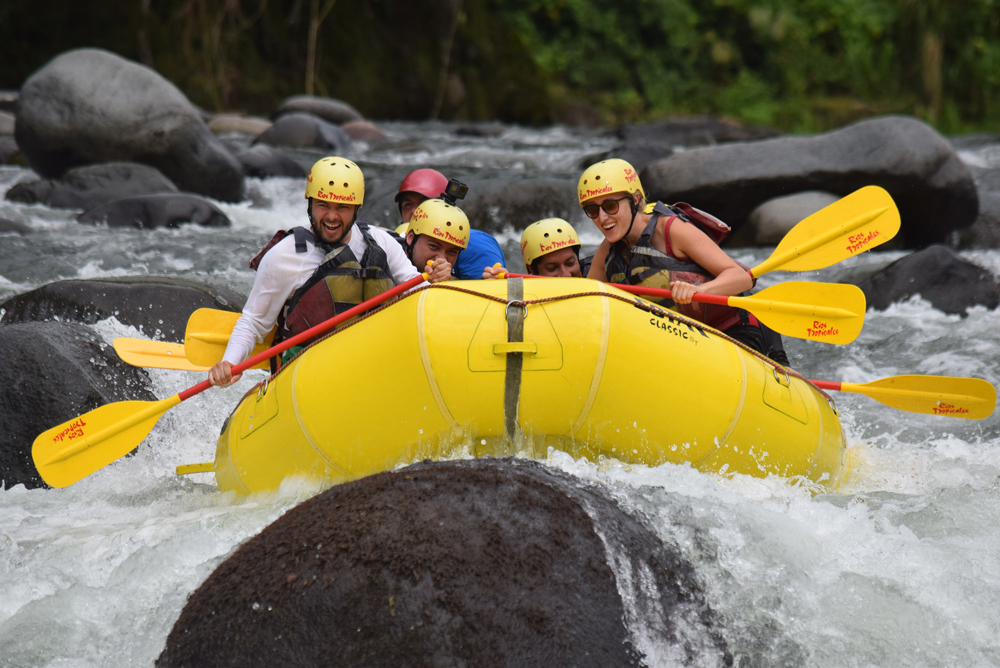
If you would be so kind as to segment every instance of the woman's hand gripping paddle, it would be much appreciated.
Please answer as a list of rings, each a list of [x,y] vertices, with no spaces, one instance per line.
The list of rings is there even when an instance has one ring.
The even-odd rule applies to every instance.
[[[866,303],[863,292],[854,285],[791,281],[773,286],[748,297],[736,297],[695,293],[692,300],[696,302],[731,306],[751,312],[762,322],[779,333],[792,337],[843,345],[855,340],[863,327]],[[610,283],[609,285],[633,294],[671,299],[672,293],[669,289],[651,288]],[[503,272],[499,277],[540,278],[537,276]]]
[[[44,481],[52,487],[66,487],[126,455],[141,443],[153,428],[161,415],[177,404],[210,388],[211,384],[206,380],[172,397],[153,402],[129,401],[108,404],[50,429],[39,435],[33,443],[32,456],[36,467]],[[302,343],[372,308],[401,294],[427,280],[428,274],[421,274],[399,285],[246,360],[232,369],[234,375],[248,369],[294,346]]]
[[[982,419],[992,415],[996,404],[996,390],[993,385],[981,379],[958,377],[912,375],[901,375],[861,384],[815,380],[809,381],[821,389],[862,394],[890,407],[909,412],[969,419]]]
[[[806,271],[822,269],[882,244],[894,237],[900,228],[900,218],[897,207],[888,192],[878,186],[869,186],[860,189],[802,220],[788,232],[768,259],[750,270],[751,276],[758,277],[770,271]]]

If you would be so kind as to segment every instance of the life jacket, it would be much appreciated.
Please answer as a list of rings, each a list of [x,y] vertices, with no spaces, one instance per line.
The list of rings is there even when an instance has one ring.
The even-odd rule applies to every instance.
[[[653,247],[650,243],[660,216],[668,216],[664,232],[669,249],[669,232],[671,224],[677,219],[693,223],[717,245],[726,237],[730,230],[729,226],[718,219],[685,203],[678,203],[672,206],[657,202],[645,211],[653,214],[636,244],[629,250],[624,240],[612,244],[605,260],[605,271],[610,282],[666,289],[670,289],[670,281],[683,281],[696,286],[716,278],[710,272],[689,259],[682,259]],[[746,311],[727,306],[691,302],[685,305],[676,305],[671,299],[665,298],[658,303],[722,331],[738,324],[759,325],[757,319]]]
[[[307,240],[325,251],[325,256],[310,278],[287,299],[279,314],[274,340],[275,344],[307,330],[360,303],[391,289],[394,285],[385,250],[380,247],[371,235],[367,224],[355,223],[354,227],[364,238],[367,248],[360,262],[346,243],[329,243],[317,242],[312,232],[304,227],[298,227],[278,232],[251,260],[250,267],[256,271],[263,256],[275,245],[289,235],[294,235],[296,253],[308,252]]]

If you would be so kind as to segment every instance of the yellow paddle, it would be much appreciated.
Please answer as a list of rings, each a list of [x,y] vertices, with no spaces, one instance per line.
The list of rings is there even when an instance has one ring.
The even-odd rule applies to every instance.
[[[731,306],[751,312],[762,322],[779,333],[798,338],[843,345],[854,341],[862,329],[866,307],[865,295],[854,285],[790,281],[767,288],[752,296],[742,297],[714,295],[695,293],[692,300],[696,302]],[[672,292],[668,289],[652,288],[619,284],[607,284],[629,293],[660,298],[671,298]],[[532,275],[502,272],[498,277],[542,278]]]
[[[825,268],[886,242],[895,236],[900,226],[900,217],[894,201],[884,189],[876,186],[869,186],[860,189],[802,220],[786,234],[770,257],[750,270],[751,276],[758,277],[770,271],[807,271]]]
[[[200,366],[192,363],[185,355],[185,348],[184,344],[120,337],[113,340],[113,347],[121,359],[131,365],[141,367],[158,368],[197,371],[207,371],[211,366]]]
[[[982,379],[959,377],[912,375],[902,375],[882,379],[863,384],[812,380],[813,384],[822,389],[863,394],[883,404],[903,411],[968,419],[982,419],[992,414],[996,404],[996,390],[993,385]]]
[[[185,330],[184,349],[186,357],[194,364],[212,366],[222,360],[230,335],[241,313],[206,308],[197,309],[190,317]],[[273,330],[263,342],[256,346],[252,354],[256,354],[271,346],[274,334]],[[267,368],[268,364],[264,363],[254,368]]]
[[[171,397],[154,402],[138,401],[125,401],[105,405],[50,429],[39,435],[33,443],[32,455],[36,468],[44,481],[52,487],[66,487],[129,453],[143,441],[163,413],[181,402],[210,388],[211,384],[206,380]],[[231,369],[234,376],[292,347],[300,344],[416,286],[428,278],[426,273],[415,277],[334,317],[253,356]]]

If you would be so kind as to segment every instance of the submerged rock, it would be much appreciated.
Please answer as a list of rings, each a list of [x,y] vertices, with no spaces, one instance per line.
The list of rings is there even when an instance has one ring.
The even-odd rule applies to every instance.
[[[235,155],[243,167],[245,175],[253,177],[263,178],[275,176],[306,178],[306,170],[294,160],[273,147],[266,144],[257,144],[249,148],[240,151]]]
[[[477,460],[420,464],[337,486],[289,511],[221,564],[190,598],[167,639],[156,666],[226,666],[323,665],[366,666],[574,666],[699,665],[731,665],[732,660],[720,638],[692,565],[594,487],[530,460]]]
[[[948,247],[936,245],[902,258],[859,284],[865,295],[869,307],[880,309],[918,294],[944,313],[967,315],[967,309],[978,304],[994,310],[1000,303],[1000,285],[988,270],[961,258]]]
[[[59,320],[91,324],[115,316],[121,323],[138,328],[148,336],[182,343],[188,318],[196,309],[205,308],[238,311],[242,309],[245,297],[229,290],[221,289],[177,278],[139,276],[131,277],[58,281],[9,299],[0,305],[3,314],[0,325],[38,321]]]
[[[177,187],[159,171],[147,165],[128,162],[109,162],[72,168],[59,178],[19,182],[5,194],[7,200],[28,203],[40,203],[51,207],[88,210],[126,197],[158,193],[178,192]]]
[[[522,229],[534,222],[545,218],[556,217],[571,220],[582,215],[575,196],[576,180],[551,178],[537,178],[528,180],[510,180],[477,181],[471,184],[468,198],[458,204],[468,216],[473,227],[492,233],[498,232],[510,224],[516,229]]]
[[[285,99],[281,102],[274,115],[277,118],[287,114],[300,112],[316,116],[330,123],[338,125],[364,119],[363,115],[356,109],[348,103],[332,98],[308,95],[296,95]]]
[[[686,151],[652,164],[642,171],[641,180],[649,197],[669,202],[684,201],[712,213],[738,230],[755,207],[775,196],[815,189],[828,191],[842,197],[866,185],[880,185],[892,195],[902,216],[901,243],[912,248],[945,240],[955,231],[971,226],[977,217],[978,201],[971,173],[946,140],[927,124],[912,117],[888,116],[861,121],[827,133],[809,137],[789,136],[753,142],[734,143]]]
[[[114,201],[89,210],[77,217],[78,222],[88,224],[106,224],[111,227],[134,227],[144,229],[151,229],[163,227],[172,228],[188,222],[210,227],[228,227],[230,223],[229,219],[220,209],[203,197],[187,193],[162,193],[131,197]]]
[[[32,444],[38,435],[46,430],[107,403],[128,400],[155,400],[145,370],[127,364],[119,359],[112,347],[86,326],[74,323],[55,322],[0,325],[0,353],[5,361],[0,369],[0,488],[23,484],[29,488],[44,486],[31,457]]]
[[[350,148],[352,139],[338,127],[316,116],[305,113],[291,113],[282,116],[276,120],[273,126],[259,136],[254,142],[278,146],[285,146],[301,148],[316,148],[331,151],[338,154]]]
[[[174,85],[149,68],[101,49],[79,49],[59,55],[31,76],[21,88],[16,127],[17,142],[33,169],[45,178],[56,178],[73,166],[110,161],[137,161],[156,167],[181,189],[209,196],[222,201],[238,201],[242,198],[243,176],[240,166],[208,128],[198,111]]]

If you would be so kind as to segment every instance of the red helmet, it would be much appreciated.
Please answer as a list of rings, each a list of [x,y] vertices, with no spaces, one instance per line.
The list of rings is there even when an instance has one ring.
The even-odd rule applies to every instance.
[[[446,176],[433,169],[425,168],[413,171],[404,178],[395,199],[397,204],[404,193],[413,192],[420,194],[430,199],[439,198],[445,190],[449,182]]]

